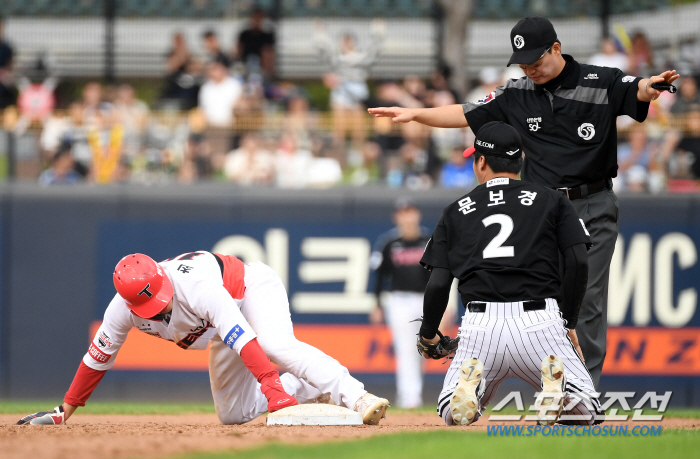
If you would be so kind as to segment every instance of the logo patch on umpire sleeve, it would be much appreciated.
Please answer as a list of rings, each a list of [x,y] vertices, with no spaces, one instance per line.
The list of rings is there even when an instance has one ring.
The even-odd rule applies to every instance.
[[[225,337],[224,341],[226,345],[233,349],[235,342],[246,332],[239,325],[235,325],[228,333]]]

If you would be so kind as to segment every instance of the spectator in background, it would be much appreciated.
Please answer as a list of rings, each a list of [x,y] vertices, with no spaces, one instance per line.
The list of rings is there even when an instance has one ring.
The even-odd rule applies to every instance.
[[[140,152],[143,135],[143,130],[145,129],[149,113],[149,109],[146,103],[136,98],[133,86],[126,84],[121,84],[118,89],[116,97],[114,101],[114,107],[115,115],[124,128],[124,155],[128,158],[133,158]]]
[[[459,147],[465,144],[465,129],[430,127],[430,136],[434,152],[441,162],[450,160],[452,151],[454,147]],[[440,107],[450,105],[456,103],[451,92],[443,90],[433,92],[432,103],[432,107]]]
[[[82,91],[82,120],[85,130],[86,139],[90,152],[89,168],[90,176],[95,183],[102,184],[110,183],[114,180],[116,172],[122,160],[124,141],[124,126],[121,121],[116,115],[113,104],[105,100],[101,84],[97,82],[88,82]]]
[[[245,65],[248,73],[260,74],[267,80],[272,79],[275,75],[275,60],[276,62],[275,49],[276,39],[274,30],[266,30],[265,17],[264,11],[259,8],[255,8],[252,14],[249,27],[239,34],[236,46],[236,57],[242,61]]]
[[[381,157],[382,150],[378,143],[371,141],[365,141],[360,151],[361,155],[359,164],[351,164],[346,168],[344,180],[347,183],[354,186],[361,186],[378,183],[381,178],[381,166],[379,162]]]
[[[0,110],[16,103],[17,96],[17,92],[14,86],[13,61],[14,61],[14,50],[10,45],[3,37],[4,17],[0,16]]]
[[[440,175],[440,185],[444,188],[456,188],[471,189],[477,184],[475,175],[472,166],[473,158],[465,158],[461,147],[452,147],[450,160],[443,165]]]
[[[306,178],[306,187],[311,188],[329,188],[341,182],[342,178],[342,169],[339,161],[333,157],[325,156],[315,155],[312,160],[307,171]],[[324,153],[322,150],[320,153]]]
[[[630,61],[628,56],[618,50],[615,42],[611,37],[606,37],[601,41],[599,51],[591,57],[588,63],[591,65],[608,67],[613,68],[617,68],[626,73],[629,66]]]
[[[672,129],[668,131],[661,153],[664,164],[667,164],[669,178],[700,178],[700,105],[689,105],[684,116],[684,122],[685,130]]]
[[[52,185],[74,185],[81,181],[82,177],[73,168],[73,159],[71,155],[71,145],[64,141],[53,156],[51,167],[42,172],[38,179],[38,183],[45,186]]]
[[[244,135],[241,141],[241,146],[237,149],[228,153],[225,160],[224,173],[228,180],[244,186],[257,185],[270,185],[274,183],[275,175],[275,164],[273,154],[262,148],[257,133],[249,133]]]
[[[494,67],[485,67],[480,70],[479,77],[480,85],[469,92],[465,100],[468,102],[475,102],[483,99],[487,97],[501,85],[503,74],[500,70]]]
[[[98,82],[93,81],[87,83],[83,89],[82,94],[83,122],[87,127],[100,129],[108,122],[108,118],[113,115],[113,105],[103,98],[103,90],[102,85]]]
[[[207,55],[207,61],[215,61],[219,62],[228,68],[231,64],[230,58],[222,51],[218,38],[214,30],[209,29],[202,36],[203,42]]]
[[[407,75],[403,81],[403,88],[406,93],[415,100],[423,107],[427,106],[431,106],[431,95],[427,90],[425,83],[422,79],[414,75]]]
[[[212,154],[212,149],[206,137],[200,133],[192,133],[188,138],[186,144],[184,159],[178,174],[178,182],[187,184],[212,178],[214,174],[214,170],[211,158]]]
[[[615,189],[633,191],[642,191],[646,189],[647,175],[651,161],[656,153],[656,147],[649,139],[646,126],[640,123],[633,123],[628,132],[628,141],[618,146],[618,176],[613,179]]]
[[[408,140],[399,150],[399,155],[395,157],[391,157],[388,163],[387,181],[390,186],[405,186],[411,189],[427,189],[431,187],[433,183],[433,179],[428,171],[429,161],[428,151],[420,146],[415,140]]]
[[[449,86],[449,79],[452,72],[451,67],[443,62],[443,63],[438,64],[437,68],[431,72],[430,79],[429,91],[449,91],[453,96],[455,100],[459,100],[458,92]]]
[[[290,132],[284,132],[281,137],[278,144],[278,148],[275,156],[276,174],[275,184],[281,188],[303,188],[307,186],[307,178],[309,169],[314,158],[312,153],[308,150],[299,147],[297,134]]]
[[[216,61],[212,61],[207,64],[207,80],[202,86],[199,95],[199,105],[205,116],[207,123],[210,127],[227,128],[231,128],[234,120],[234,108],[242,93],[242,84],[237,80],[229,76],[227,69],[221,62]]]
[[[89,173],[92,162],[92,152],[88,140],[88,130],[85,123],[83,105],[79,102],[74,102],[70,104],[68,112],[69,118],[66,129],[62,134],[61,139],[69,142],[72,146],[72,155],[75,162],[75,168],[82,176],[87,177]]]
[[[642,31],[638,31],[633,34],[631,41],[631,47],[629,51],[629,64],[627,73],[640,76],[645,78],[650,76],[654,70],[653,53],[652,48],[646,35]]]
[[[697,81],[695,77],[691,75],[682,75],[678,82],[679,95],[674,98],[674,102],[671,106],[671,113],[676,116],[685,114],[688,110],[690,106],[700,104],[700,96],[698,93]]]
[[[355,37],[350,33],[343,34],[338,47],[333,46],[330,38],[326,32],[324,24],[317,23],[314,38],[314,43],[322,58],[329,64],[331,72],[324,75],[323,82],[331,91],[330,98],[333,120],[333,134],[336,145],[343,146],[348,133],[358,149],[361,145],[366,135],[364,104],[369,98],[369,92],[366,81],[368,76],[369,68],[376,59],[383,41],[385,30],[385,24],[381,21],[376,20],[372,22],[371,36],[364,50],[357,49]]]
[[[377,134],[375,140],[381,148],[383,154],[388,156],[396,154],[404,143],[404,137],[400,131],[389,118],[376,117],[372,119],[373,125],[373,131]],[[415,108],[419,108],[423,107],[422,103],[411,96],[403,87],[392,81],[387,81],[380,84],[377,88],[377,100],[373,102],[379,106],[397,106]]]
[[[311,112],[308,99],[300,91],[293,91],[288,98],[286,106],[287,108],[283,122],[283,131],[288,131],[295,132],[302,143],[308,143],[310,140],[310,134],[318,128],[319,121],[317,114]]]
[[[189,51],[184,36],[179,32],[173,35],[172,44],[172,49],[167,53],[165,83],[160,97],[164,104],[169,105],[173,105],[175,109],[189,110],[197,106],[198,94],[201,83],[201,67],[200,62],[193,58]]]

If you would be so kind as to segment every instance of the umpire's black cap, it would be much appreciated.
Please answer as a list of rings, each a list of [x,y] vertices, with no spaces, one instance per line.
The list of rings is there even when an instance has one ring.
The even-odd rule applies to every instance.
[[[536,16],[525,18],[519,21],[511,30],[510,36],[513,53],[507,65],[517,64],[530,65],[534,63],[541,58],[544,54],[555,42],[559,42],[556,32],[551,22],[543,17]]]
[[[492,121],[481,127],[476,135],[474,146],[467,149],[463,152],[464,157],[468,157],[478,150],[481,154],[513,159],[519,158],[522,154],[522,142],[521,137],[515,128],[501,121]]]

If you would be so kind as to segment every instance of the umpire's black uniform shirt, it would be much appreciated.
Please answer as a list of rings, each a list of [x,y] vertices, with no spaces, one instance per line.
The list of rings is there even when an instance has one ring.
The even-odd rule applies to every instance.
[[[567,65],[558,77],[544,85],[537,85],[527,77],[509,80],[504,87],[500,87],[490,95],[478,102],[463,104],[466,119],[475,134],[486,123],[492,121],[503,121],[515,127],[521,135],[524,147],[525,157],[522,172],[523,179],[549,187],[576,187],[617,176],[617,141],[616,116],[627,115],[640,122],[646,119],[649,103],[638,101],[636,96],[640,78],[626,75],[618,69],[580,64],[568,55],[563,55]]]

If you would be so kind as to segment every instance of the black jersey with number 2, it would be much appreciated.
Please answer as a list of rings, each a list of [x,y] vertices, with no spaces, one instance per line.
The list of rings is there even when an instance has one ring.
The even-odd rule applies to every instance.
[[[476,300],[498,302],[506,302],[560,297],[559,252],[575,244],[584,243],[590,246],[590,236],[565,193],[528,182],[499,177],[477,187],[445,209],[426,248],[421,264],[428,269],[436,267],[448,269],[458,280],[463,303]]]

